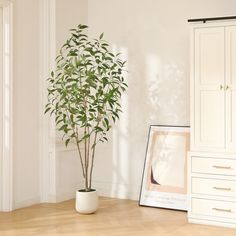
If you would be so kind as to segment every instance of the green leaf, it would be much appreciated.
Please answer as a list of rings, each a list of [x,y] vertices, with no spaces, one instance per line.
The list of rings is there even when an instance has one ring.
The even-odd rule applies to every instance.
[[[44,114],[45,114],[52,109],[50,108],[52,107],[48,107],[44,112]]]
[[[58,130],[61,131],[64,130],[62,131],[66,130],[66,129],[68,125],[66,124],[62,125]]]
[[[67,139],[65,142],[66,147],[67,147],[70,141],[70,139]]]
[[[87,134],[83,136],[82,139],[83,140],[84,140],[90,137],[90,134]]]
[[[77,27],[80,29],[85,29],[89,27],[86,25],[81,25],[81,24]]]
[[[102,45],[101,43],[102,47],[106,48],[107,47],[110,45],[107,43],[102,43]]]
[[[99,37],[100,40],[103,38],[104,34],[103,32]]]
[[[109,140],[105,137],[103,137],[103,140],[107,141]]]
[[[109,126],[109,122],[107,118],[104,118],[104,120],[106,124],[107,128]]]
[[[59,123],[63,122],[63,119],[56,121],[56,125],[61,124]]]

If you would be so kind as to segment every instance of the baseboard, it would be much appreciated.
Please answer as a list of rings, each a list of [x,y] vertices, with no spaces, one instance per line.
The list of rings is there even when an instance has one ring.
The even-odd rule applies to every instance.
[[[118,183],[114,183],[104,182],[94,181],[93,187],[97,189],[99,196],[109,197],[123,199],[138,200],[139,198],[139,187],[132,185]]]
[[[116,183],[104,182],[98,181],[94,181],[93,184],[93,188],[95,188],[98,192],[99,196],[115,198],[123,199],[138,200],[139,198],[139,193],[140,191],[138,186],[124,184]],[[56,197],[51,198],[52,202],[59,202],[64,201],[75,198],[75,194],[76,190],[83,188],[80,186],[83,186],[83,182],[79,182],[77,186],[78,186],[78,188],[74,188],[74,187],[70,190],[63,191],[59,190]]]
[[[217,221],[212,220],[200,219],[192,218],[188,218],[188,222],[190,223],[204,225],[210,225],[220,227],[235,228],[236,228],[236,224],[234,223],[227,222]]]
[[[40,196],[36,196],[28,199],[26,199],[22,201],[14,201],[13,204],[13,210],[16,210],[17,209],[26,207],[40,203]]]
[[[57,203],[68,200],[75,198],[75,195],[76,191],[72,190],[68,191],[58,192],[57,195],[48,195],[47,200],[46,202],[45,201],[41,201],[41,203],[53,203]]]
[[[68,191],[62,192],[57,194],[56,201],[57,203],[60,202],[75,198],[76,192],[76,190],[70,190],[72,191]]]

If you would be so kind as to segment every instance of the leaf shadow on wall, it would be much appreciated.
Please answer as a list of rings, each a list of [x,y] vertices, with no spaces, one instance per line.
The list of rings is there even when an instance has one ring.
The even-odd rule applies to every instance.
[[[123,97],[122,102],[123,112],[119,121],[109,135],[109,143],[100,145],[97,153],[96,166],[98,165],[94,178],[96,184],[104,195],[116,197],[136,199],[139,194],[142,174],[143,164],[148,136],[148,130],[150,125],[173,125],[182,126],[186,125],[187,109],[188,103],[186,100],[187,89],[186,80],[186,69],[184,63],[178,62],[178,63],[169,61],[164,58],[160,58],[153,53],[143,56],[124,48],[119,48],[125,55],[125,60],[128,60],[128,68],[127,80],[129,87],[127,92]],[[104,162],[108,168],[104,169]],[[144,65],[141,69],[138,65]]]

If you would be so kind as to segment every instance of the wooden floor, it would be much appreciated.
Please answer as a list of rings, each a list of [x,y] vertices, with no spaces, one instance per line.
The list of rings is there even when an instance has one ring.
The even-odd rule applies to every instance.
[[[186,212],[175,211],[153,208],[139,207],[137,202],[133,201],[104,198],[100,198],[100,207],[96,214],[88,215],[81,215],[75,212],[74,207],[74,200],[67,201],[59,204],[41,204],[26,208],[17,210],[11,213],[0,213],[0,236],[59,236],[57,235],[66,236],[118,236],[122,235],[141,236],[224,236],[236,236],[236,230],[216,227],[188,224],[186,218]]]

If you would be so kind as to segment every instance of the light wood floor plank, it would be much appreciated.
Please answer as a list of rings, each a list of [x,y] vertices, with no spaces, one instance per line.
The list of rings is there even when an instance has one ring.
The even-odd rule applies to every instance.
[[[236,230],[224,228],[199,225],[189,224],[187,222],[186,212],[175,211],[155,208],[139,207],[136,201],[114,199],[108,198],[100,198],[100,207],[96,214],[88,215],[79,215],[74,209],[74,200],[72,200],[57,204],[41,204],[22,209],[17,210],[11,213],[0,213],[0,236],[76,236],[124,236],[128,235],[139,236],[226,236],[236,236]]]

